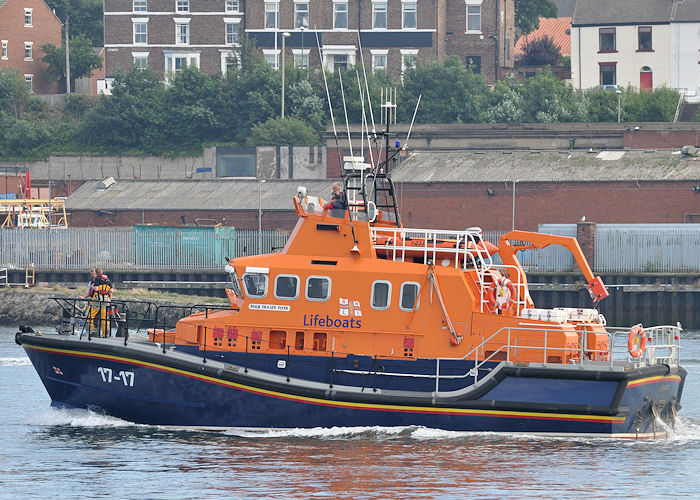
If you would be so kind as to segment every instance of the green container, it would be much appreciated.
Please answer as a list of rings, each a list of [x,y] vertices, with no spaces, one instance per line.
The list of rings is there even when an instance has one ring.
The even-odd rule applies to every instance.
[[[235,247],[235,227],[172,227],[141,225],[135,225],[136,260],[139,267],[165,267],[170,266],[175,269],[185,271],[190,268],[203,269],[214,269],[222,267],[226,264],[225,257],[233,255]]]

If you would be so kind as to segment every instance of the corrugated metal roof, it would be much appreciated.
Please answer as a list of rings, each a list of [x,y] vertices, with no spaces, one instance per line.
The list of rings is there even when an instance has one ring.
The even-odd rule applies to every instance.
[[[571,25],[597,25],[637,24],[670,22],[674,0],[627,0],[623,2],[606,0],[578,0],[575,7]]]
[[[524,182],[632,181],[700,180],[700,158],[683,157],[679,152],[663,151],[659,152],[625,151],[623,155],[606,154],[604,159],[597,159],[599,152],[575,151],[571,152],[559,151],[533,152],[527,151],[473,152],[416,152],[393,171],[393,180],[400,182],[510,182],[516,180]]]
[[[570,35],[571,21],[571,17],[560,17],[558,18],[539,18],[540,27],[529,34],[521,36],[518,40],[515,46],[514,53],[516,57],[522,54],[527,40],[531,42],[543,37],[548,36],[552,39],[555,45],[559,48],[561,55],[571,56],[571,39]]]
[[[257,210],[259,202],[258,180],[240,180],[219,179],[215,180],[119,180],[106,190],[98,190],[99,181],[87,181],[66,200],[67,210],[106,210],[113,211],[136,210],[208,210],[212,211],[225,210]],[[306,186],[309,194],[330,199],[333,180],[314,181],[286,180],[269,180],[262,184],[262,210],[293,210],[292,198],[300,185]]]

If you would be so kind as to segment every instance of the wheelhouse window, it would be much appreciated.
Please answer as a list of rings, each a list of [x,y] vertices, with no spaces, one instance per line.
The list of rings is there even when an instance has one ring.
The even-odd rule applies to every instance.
[[[348,2],[333,2],[333,29],[348,29]]]
[[[275,298],[287,300],[292,300],[298,298],[299,282],[299,278],[294,275],[277,275],[275,282],[275,290],[274,294]]]
[[[613,28],[599,28],[599,52],[616,52],[616,28],[612,27]]]
[[[246,294],[249,298],[264,298],[267,294],[268,277],[267,274],[257,273],[247,273],[243,275],[243,282]]]
[[[481,33],[482,25],[482,0],[466,0],[466,33]]]
[[[295,2],[294,6],[295,12],[295,28],[309,28],[309,2]]]
[[[403,29],[417,29],[417,2],[404,2],[402,5],[402,25]]]
[[[616,63],[599,63],[600,71],[600,86],[612,85],[616,85]]]
[[[404,311],[412,311],[419,307],[419,297],[420,285],[415,282],[406,282],[402,284],[400,296],[400,309]]]
[[[652,26],[640,26],[638,29],[638,51],[652,51]]]
[[[386,310],[390,307],[391,295],[391,283],[387,281],[375,281],[372,286],[371,299],[371,305],[373,309],[380,310]]]
[[[267,2],[267,0],[264,4],[265,10],[265,20],[264,25],[265,29],[274,29],[278,28],[278,23],[279,1],[273,1]]]
[[[387,2],[372,2],[373,15],[372,20],[372,29],[387,29]]]
[[[321,276],[312,276],[307,279],[306,286],[306,298],[311,301],[326,301],[330,298],[331,290],[331,282],[330,278]]]

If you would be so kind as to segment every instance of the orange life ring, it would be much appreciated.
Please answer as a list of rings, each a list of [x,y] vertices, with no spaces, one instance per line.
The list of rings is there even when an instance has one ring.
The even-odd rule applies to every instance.
[[[644,353],[646,346],[647,341],[646,334],[644,330],[641,325],[635,325],[630,331],[628,338],[628,346],[629,354],[634,358],[638,358]]]
[[[502,277],[490,286],[487,292],[487,298],[490,304],[495,308],[503,310],[509,308],[511,304],[515,302],[516,292],[515,287],[509,279]],[[509,292],[506,298],[504,293],[506,289]]]

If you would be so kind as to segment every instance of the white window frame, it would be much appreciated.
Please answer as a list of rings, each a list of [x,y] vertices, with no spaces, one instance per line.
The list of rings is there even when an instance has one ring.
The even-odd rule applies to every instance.
[[[268,292],[269,286],[269,275],[266,273],[244,273],[242,277],[243,290],[246,296],[252,299],[261,299],[266,297]],[[264,276],[265,280],[264,294],[260,295],[253,295],[249,294],[247,287],[245,285],[245,277],[248,275],[257,275]]]
[[[298,30],[301,26],[305,29],[309,29],[310,7],[310,0],[294,0],[294,28]],[[306,24],[298,24],[299,17],[298,19],[299,14],[305,14]],[[299,6],[304,5],[306,6],[306,10],[300,10]]]
[[[305,297],[308,301],[321,302],[327,302],[330,298],[332,294],[332,279],[327,276],[313,275],[308,277],[307,278],[305,284]],[[310,298],[308,295],[308,291],[309,283],[310,279],[322,279],[328,281],[328,290],[326,298]]]
[[[230,13],[239,13],[240,11],[240,1],[238,0],[225,0],[225,12]]]
[[[1,40],[0,43],[1,48],[0,53],[0,59],[5,60],[9,59],[8,58],[8,40]]]
[[[24,8],[24,12],[25,20],[24,27],[33,27],[33,8]],[[29,23],[27,23],[27,18],[29,19]]]
[[[132,18],[132,40],[134,45],[148,45],[148,22],[149,18]],[[145,25],[145,32],[141,33],[137,33],[137,25]],[[137,35],[142,35],[145,37],[145,41],[137,42]]]
[[[266,64],[270,64],[269,60],[269,56],[274,56],[274,63],[270,65],[276,70],[279,69],[279,58],[281,50],[280,49],[274,50],[276,49],[262,49],[263,54],[265,57]]]
[[[418,28],[418,24],[417,11],[418,4],[416,0],[402,0],[402,29],[407,30],[413,30]],[[415,19],[415,26],[411,27],[406,27],[406,14],[413,12]],[[412,6],[412,10],[407,10],[407,6]]]
[[[175,25],[175,30],[176,34],[175,41],[175,45],[186,46],[190,44],[190,29],[189,25],[191,18],[173,18]]]
[[[404,73],[408,68],[406,64],[406,60],[408,56],[415,58],[416,66],[418,62],[418,55],[419,49],[401,49],[401,72]]]
[[[388,70],[388,49],[372,49],[370,51],[372,58],[372,71],[374,72],[378,70],[384,70],[384,71]],[[378,56],[383,56],[385,59],[385,65],[382,67],[377,67],[375,59]]]
[[[388,27],[388,0],[382,0],[380,1],[372,1],[372,30],[386,30]],[[384,15],[384,26],[377,26],[377,15],[383,13]],[[383,4],[383,10],[380,8]]]
[[[27,41],[24,42],[24,46],[25,52],[24,61],[33,61],[33,42]],[[27,56],[27,53],[29,53],[29,56]]]
[[[30,93],[33,93],[33,74],[24,74],[24,78],[25,84],[28,84],[28,89]]]
[[[300,279],[298,275],[290,274],[280,274],[275,277],[274,294],[274,298],[281,300],[295,300],[299,297]],[[282,296],[278,295],[278,279],[282,277],[296,278],[296,283],[295,296],[291,297]]]
[[[190,4],[189,0],[175,0],[175,12],[179,13],[184,12],[190,12]]]
[[[148,60],[149,52],[131,52],[134,64],[134,66],[138,69],[144,69],[148,67]],[[136,61],[137,59],[142,60],[146,59],[145,60],[146,64],[144,67],[138,66],[136,65]]]
[[[294,66],[298,68],[304,69],[308,69],[309,59],[311,49],[292,49]],[[298,64],[299,61],[302,64]]]
[[[337,1],[334,0],[333,5],[333,29],[340,30],[345,30],[349,29],[349,10],[348,1],[345,0]],[[344,14],[345,20],[345,26],[341,27],[337,26],[336,22],[338,14]],[[340,10],[341,6],[344,6],[344,10]]]
[[[220,54],[221,74],[226,75],[228,68],[228,59],[230,56],[236,54],[234,50],[219,49]],[[240,69],[240,60],[238,60],[238,66]]]
[[[224,41],[226,45],[235,45],[239,44],[240,40],[240,24],[241,18],[223,18],[225,27],[224,32]],[[235,36],[236,40],[229,41],[229,35],[228,31],[229,27],[234,25],[237,25]]]
[[[133,0],[132,5],[132,11],[135,12],[147,12],[148,7],[147,4],[147,0]]]
[[[279,29],[279,0],[266,0],[264,3],[264,14],[263,25],[264,29],[269,30],[274,30]],[[267,23],[268,13],[274,13],[274,26],[268,26]],[[274,9],[268,9],[268,7],[272,8]]]
[[[465,34],[482,34],[482,21],[483,13],[482,6],[483,0],[465,0],[465,11],[466,17]],[[469,24],[470,12],[469,14],[470,7],[478,7],[479,12],[478,14],[479,24],[479,28],[471,30],[469,28]]]
[[[390,281],[384,280],[375,280],[372,284],[370,304],[373,310],[388,310],[391,305],[392,289],[392,285]],[[387,297],[387,303],[386,307],[375,307],[374,303],[375,291],[375,285],[379,283],[386,284],[389,286]]]
[[[418,310],[420,306],[420,293],[421,285],[417,282],[408,281],[402,283],[401,288],[399,300],[399,308],[403,311],[410,312],[414,310]],[[404,289],[406,285],[413,285],[417,286],[416,297],[416,301],[413,308],[404,308],[403,303]]]
[[[183,70],[176,69],[176,59],[188,59],[188,66],[192,61],[198,69],[200,66],[201,51],[188,51],[174,50],[172,51],[168,50],[163,52],[164,60],[164,73],[166,82],[168,82],[173,75]],[[171,69],[168,68],[168,61],[171,61]]]
[[[323,65],[327,70],[334,71],[334,62],[331,63],[332,59],[328,56],[343,55],[348,57],[348,67],[355,65],[357,48],[353,45],[329,45],[322,47],[323,59]]]

